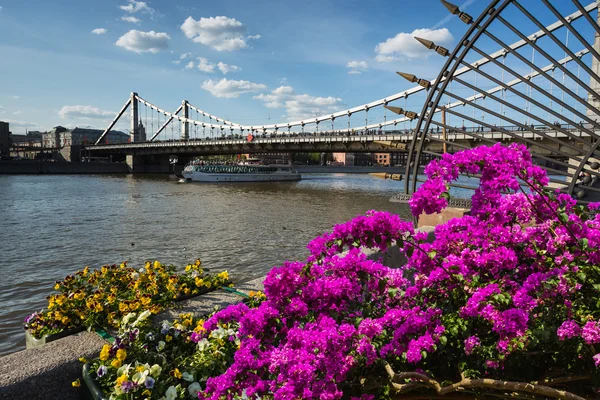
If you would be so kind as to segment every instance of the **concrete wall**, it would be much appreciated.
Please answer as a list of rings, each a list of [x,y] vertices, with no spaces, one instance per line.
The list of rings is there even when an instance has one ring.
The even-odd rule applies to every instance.
[[[378,173],[385,173],[404,174],[405,167],[389,167],[375,166],[371,167],[349,166],[303,166],[299,165],[293,167],[300,173]]]
[[[128,169],[126,163],[107,163],[95,162],[83,163],[57,162],[26,160],[20,160],[18,161],[0,161],[0,175],[3,174],[113,174],[128,173]]]

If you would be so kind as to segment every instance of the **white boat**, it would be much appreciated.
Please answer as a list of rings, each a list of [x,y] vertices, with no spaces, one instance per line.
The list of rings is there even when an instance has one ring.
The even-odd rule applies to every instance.
[[[288,165],[283,166],[279,165],[256,165],[248,164],[246,165],[188,165],[183,171],[183,176],[186,181],[211,182],[259,182],[282,181],[297,181],[301,179],[301,175]]]

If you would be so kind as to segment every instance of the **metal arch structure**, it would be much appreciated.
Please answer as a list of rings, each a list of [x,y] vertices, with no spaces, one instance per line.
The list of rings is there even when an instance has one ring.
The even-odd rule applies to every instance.
[[[527,8],[517,0],[492,0],[475,19],[449,2],[442,0],[443,5],[469,27],[452,52],[427,40],[416,38],[425,46],[448,59],[435,80],[427,89],[428,94],[417,121],[409,149],[405,187],[405,194],[413,193],[421,179],[419,175],[421,154],[428,154],[439,157],[444,153],[425,150],[428,141],[441,142],[444,147],[454,145],[443,135],[448,131],[457,130],[457,121],[462,124],[461,133],[466,122],[478,130],[472,129],[470,135],[484,143],[495,143],[483,134],[492,130],[534,146],[537,139],[557,143],[548,149],[548,153],[560,168],[558,170],[546,165],[548,171],[565,177],[551,181],[562,191],[577,197],[579,201],[598,201],[600,197],[600,109],[600,29],[597,1],[584,6],[577,0],[562,1],[556,6],[545,0],[527,0]],[[568,132],[568,142],[559,143],[545,131],[533,127],[533,121],[563,132],[576,127],[580,133]],[[533,133],[533,140],[521,140],[519,135],[496,126],[492,121],[502,124],[516,124],[520,130]],[[507,32],[519,38],[519,50],[500,39]],[[538,19],[542,14],[559,19],[555,24],[544,26]],[[488,83],[501,86],[500,95],[495,95],[483,90]],[[485,49],[500,45],[502,54],[501,62]],[[466,61],[475,57],[483,57],[489,61],[486,67]],[[578,72],[569,69],[559,56],[569,56]],[[468,111],[458,112],[450,109],[451,101],[458,102]],[[442,126],[443,137],[434,136],[432,126]],[[459,94],[466,91],[481,95],[478,100]],[[412,81],[419,80],[415,76],[401,72],[402,76]],[[553,66],[549,69],[539,66],[542,62]],[[504,75],[509,76],[512,84],[504,81]],[[583,48],[583,52],[575,52],[572,47]],[[549,161],[547,157],[537,156],[538,160]],[[458,73],[467,68],[470,74]],[[446,121],[446,114],[454,121]],[[564,34],[564,41],[557,34]],[[507,101],[507,93],[513,98]],[[535,10],[535,17],[529,10]]]

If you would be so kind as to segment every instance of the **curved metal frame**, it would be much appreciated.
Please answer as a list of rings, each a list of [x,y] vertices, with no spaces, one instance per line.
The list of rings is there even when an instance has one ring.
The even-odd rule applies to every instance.
[[[451,53],[430,89],[425,103],[420,114],[414,131],[414,135],[410,145],[407,161],[407,170],[405,184],[405,194],[413,193],[417,187],[421,155],[428,152],[424,152],[424,147],[430,126],[438,124],[433,120],[434,114],[445,107],[441,102],[444,95],[456,98],[456,96],[447,91],[448,86],[454,79],[454,75],[459,66],[467,64],[465,59],[473,50],[480,53],[476,46],[478,39],[484,34],[493,39],[493,35],[486,31],[492,22],[498,20],[503,21],[501,13],[513,0],[500,0],[493,0],[476,19],[472,21],[471,25],[458,44]],[[590,144],[589,150],[584,149],[580,152],[581,156],[568,156],[571,160],[579,163],[570,164],[575,172],[565,191],[573,196],[579,176],[594,154],[600,147],[600,140],[594,131],[589,137],[596,142]],[[586,11],[585,18],[593,25],[595,32],[600,32],[599,28]],[[584,8],[577,1],[573,0],[580,11]],[[587,104],[587,108],[596,111],[594,106]],[[572,31],[572,27],[567,20],[567,28]],[[544,120],[546,125],[551,126],[549,122]],[[487,110],[492,116],[494,111]],[[591,171],[594,175],[598,175],[596,171]],[[519,33],[520,38],[524,38],[523,34]],[[588,93],[590,88],[585,85]],[[486,124],[478,121],[481,126]],[[534,119],[541,120],[539,116]],[[525,116],[529,113],[522,112]]]

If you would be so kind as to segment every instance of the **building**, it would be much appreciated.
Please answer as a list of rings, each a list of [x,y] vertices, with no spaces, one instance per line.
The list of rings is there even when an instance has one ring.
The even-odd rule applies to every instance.
[[[9,127],[9,123],[0,121],[0,158],[10,157],[11,134]]]
[[[51,149],[46,155],[42,146],[42,132],[34,131],[30,131],[26,134],[11,134],[11,141],[10,156],[12,157],[28,159],[51,158]]]
[[[371,153],[332,153],[332,161],[334,165],[353,166],[369,166],[373,165],[373,157]]]
[[[86,145],[95,143],[104,131],[96,129],[82,128],[77,127],[72,129],[68,129],[61,126],[57,126],[42,135],[42,143],[44,148],[58,148],[57,157],[60,160],[77,162],[81,160],[81,152]],[[110,131],[103,139],[104,143],[110,144],[119,143],[127,143],[130,139],[129,134],[118,131]],[[143,130],[145,135],[145,130],[142,125],[140,130]]]
[[[391,164],[391,160],[390,153],[374,153],[374,160],[375,164],[382,166],[390,166]]]

